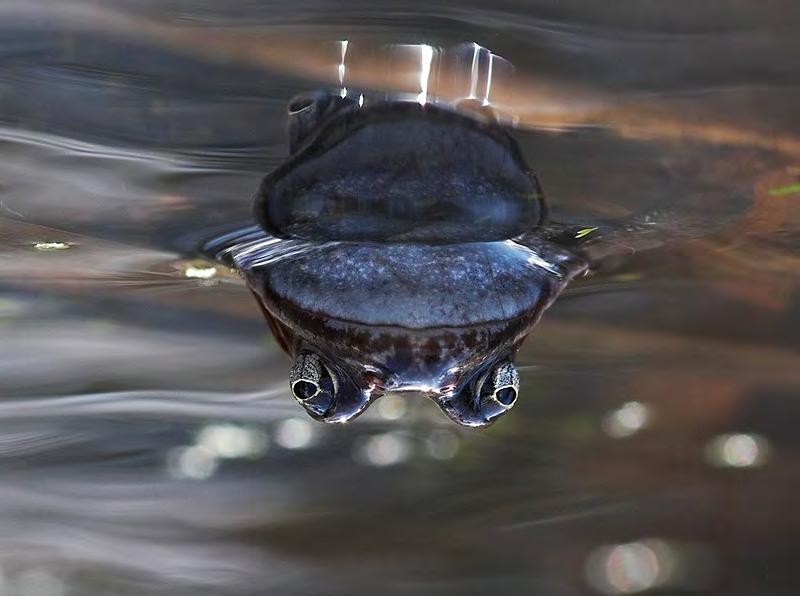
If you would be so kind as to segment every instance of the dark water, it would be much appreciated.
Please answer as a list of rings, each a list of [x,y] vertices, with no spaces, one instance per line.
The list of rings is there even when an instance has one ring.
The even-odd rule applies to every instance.
[[[198,1],[18,2],[0,2],[0,593],[13,595],[112,594],[564,594],[620,593],[795,594],[800,405],[800,257],[800,153],[798,8],[793,2],[617,3],[568,2],[422,3]],[[632,222],[639,230],[628,250],[614,250],[597,274],[575,283],[546,316],[517,358],[524,390],[513,413],[485,432],[456,429],[427,400],[384,400],[351,425],[333,428],[308,421],[287,394],[288,361],[268,334],[255,303],[236,275],[200,259],[194,250],[205,238],[250,222],[250,199],[261,177],[285,155],[284,106],[292,94],[336,80],[335,42],[343,38],[368,55],[383,43],[481,43],[513,62],[518,138],[542,181],[556,217],[584,224]],[[366,61],[352,84],[403,88],[402,77]]]

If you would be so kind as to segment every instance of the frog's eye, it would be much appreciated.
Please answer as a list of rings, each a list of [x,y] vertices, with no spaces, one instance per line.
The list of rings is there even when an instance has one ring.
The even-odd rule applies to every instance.
[[[290,152],[295,152],[300,145],[306,140],[322,121],[340,109],[349,106],[354,103],[350,98],[344,98],[322,90],[309,93],[301,94],[292,99],[288,105]]]
[[[502,411],[508,410],[515,404],[519,390],[519,375],[514,365],[508,360],[495,366],[485,375],[479,379],[479,400],[481,404],[498,408]]]
[[[507,411],[513,407],[516,402],[519,391],[519,375],[513,363],[508,360],[503,360],[482,373],[456,393],[441,400],[439,405],[449,417],[460,424],[478,427],[490,424]]]
[[[297,354],[289,376],[290,388],[294,397],[313,418],[326,422],[345,422],[357,416],[369,405],[372,392],[358,388],[348,376],[325,363],[317,353],[305,351]]]
[[[337,382],[334,375],[323,363],[319,356],[310,352],[303,352],[298,355],[290,372],[289,378],[291,391],[293,395],[308,411],[322,417],[333,405],[337,391]]]

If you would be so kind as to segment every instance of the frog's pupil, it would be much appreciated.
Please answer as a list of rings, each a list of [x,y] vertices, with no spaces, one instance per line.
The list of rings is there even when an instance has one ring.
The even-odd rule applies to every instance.
[[[510,406],[515,400],[517,396],[516,391],[511,387],[505,387],[496,392],[496,399],[502,404],[506,406]]]
[[[293,389],[295,394],[298,399],[305,400],[315,396],[319,388],[315,383],[301,380],[296,383],[295,384]]]

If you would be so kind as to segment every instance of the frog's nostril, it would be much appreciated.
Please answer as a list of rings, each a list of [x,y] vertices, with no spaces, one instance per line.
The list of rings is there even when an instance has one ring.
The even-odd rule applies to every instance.
[[[312,95],[300,95],[293,99],[290,103],[288,107],[288,111],[290,115],[295,114],[304,110],[308,108],[314,104],[316,100]]]
[[[504,387],[496,392],[495,395],[496,399],[502,404],[507,407],[511,407],[516,400],[517,396],[516,390],[512,387]]]
[[[302,400],[306,400],[316,395],[320,391],[320,387],[316,383],[303,380],[301,380],[294,383],[292,387],[292,391],[297,399]]]

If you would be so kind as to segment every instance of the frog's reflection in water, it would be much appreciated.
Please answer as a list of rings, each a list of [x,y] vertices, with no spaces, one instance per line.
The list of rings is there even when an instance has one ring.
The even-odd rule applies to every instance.
[[[291,393],[313,418],[327,422],[345,422],[361,414],[373,400],[389,392],[417,393],[432,398],[453,421],[473,427],[490,424],[514,405],[520,392],[519,377],[512,361],[516,352],[541,315],[573,277],[586,269],[582,260],[538,234],[547,212],[539,187],[512,138],[491,119],[462,114],[436,106],[386,102],[362,106],[318,93],[290,106],[293,156],[264,180],[256,200],[256,214],[264,230],[242,236],[227,252],[258,300],[278,342],[294,360],[289,375]]]

